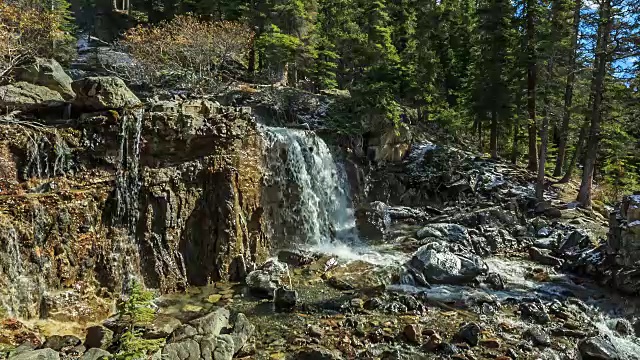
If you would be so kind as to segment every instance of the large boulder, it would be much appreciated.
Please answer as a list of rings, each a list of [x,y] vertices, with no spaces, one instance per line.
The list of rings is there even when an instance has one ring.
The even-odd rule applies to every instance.
[[[63,68],[56,60],[52,59],[36,58],[34,62],[26,66],[20,68],[16,71],[14,76],[18,80],[45,87],[59,93],[66,100],[70,100],[74,98],[75,94],[71,86],[72,80],[70,76],[66,74]]]
[[[13,360],[60,360],[60,354],[54,350],[46,348],[48,349],[43,349],[39,350],[23,352],[17,355],[9,357]]]
[[[230,313],[228,309],[224,308],[220,308],[200,318],[191,321],[190,323],[196,330],[200,335],[219,335],[222,330],[223,329],[229,326],[229,319]]]
[[[602,336],[598,336],[582,340],[578,344],[578,348],[582,360],[619,360],[623,359],[616,348],[610,340]]]
[[[64,100],[61,94],[46,87],[24,82],[16,82],[11,84],[0,86],[0,111],[7,109],[10,111],[14,110],[25,111],[35,111],[50,107],[56,107],[64,104]]]
[[[72,88],[76,95],[74,105],[85,110],[90,110],[97,111],[111,109],[117,109],[138,107],[142,105],[141,101],[137,97],[126,85],[120,78],[106,76],[104,77],[88,77],[83,79],[77,80],[72,83]]]
[[[486,263],[478,256],[471,254],[458,254],[448,251],[444,246],[431,246],[434,244],[429,244],[419,248],[407,265],[423,275],[425,280],[434,284],[460,284],[469,282],[473,280],[478,276],[487,273],[488,267]]]
[[[271,259],[261,266],[261,268],[248,274],[245,280],[249,288],[255,293],[267,297],[272,298],[276,289],[285,284],[284,279],[289,275],[287,264],[278,261],[274,259]]]

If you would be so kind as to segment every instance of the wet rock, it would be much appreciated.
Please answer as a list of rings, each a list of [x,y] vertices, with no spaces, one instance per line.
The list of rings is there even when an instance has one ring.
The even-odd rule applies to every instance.
[[[188,339],[183,341],[167,344],[162,350],[162,359],[167,360],[199,360],[201,355],[200,346],[194,339]]]
[[[33,62],[18,69],[14,75],[14,78],[19,81],[23,81],[48,88],[61,94],[65,100],[70,100],[74,98],[75,94],[72,89],[71,85],[72,81],[71,77],[67,75],[62,67],[56,60],[52,59],[36,58]]]
[[[203,339],[199,342],[201,356],[203,360],[231,360],[235,352],[235,346],[231,335],[217,335],[213,336],[210,336]]]
[[[503,278],[500,274],[493,272],[489,272],[491,273],[488,273],[485,281],[492,289],[497,290],[504,290],[505,287]]]
[[[255,331],[255,326],[248,321],[247,317],[243,313],[239,313],[236,317],[232,334],[231,335],[233,339],[234,347],[234,353],[238,353],[247,343],[249,339]]]
[[[524,332],[523,337],[531,341],[534,346],[542,346],[546,347],[551,345],[551,340],[549,336],[540,326],[534,326],[529,328]]]
[[[422,332],[422,326],[418,324],[408,324],[410,325],[406,325],[403,331],[404,336],[406,337],[408,341],[414,343],[418,344],[421,342]]]
[[[397,299],[399,302],[406,306],[407,310],[410,311],[422,311],[423,309],[423,305],[413,296],[404,294],[400,294]]]
[[[203,335],[219,335],[222,329],[228,327],[230,314],[229,310],[225,308],[220,308],[200,318],[190,321],[189,324],[193,326],[196,330],[198,334]]]
[[[168,342],[178,342],[187,338],[193,337],[194,336],[198,334],[198,331],[192,326],[188,324],[184,324],[175,329],[174,331],[171,335],[168,340]]]
[[[523,318],[527,319],[531,319],[539,324],[543,325],[549,323],[551,319],[544,305],[540,303],[532,303],[526,302],[520,304],[519,309]]]
[[[326,280],[328,285],[334,288],[335,289],[342,291],[354,290],[355,288],[353,285],[348,282],[338,278],[335,276],[331,276]]]
[[[552,232],[552,230],[551,229],[547,227],[544,227],[538,230],[536,235],[541,238],[548,237]]]
[[[111,354],[107,351],[102,349],[97,348],[93,348],[88,350],[80,357],[80,360],[101,360],[106,357],[106,358],[110,358]]]
[[[294,355],[293,359],[298,360],[342,360],[342,355],[336,350],[330,350],[320,346],[311,346],[313,347],[308,347],[299,351]]]
[[[578,344],[578,348],[582,360],[622,360],[615,347],[610,340],[602,336],[598,336],[582,340]]]
[[[483,347],[493,349],[497,349],[501,348],[501,342],[497,339],[482,339],[484,340],[480,340],[479,345]]]
[[[41,348],[49,348],[54,350],[58,352],[65,348],[70,348],[74,347],[78,345],[82,342],[78,337],[71,335],[60,336],[58,335],[52,335],[54,336],[47,337]]]
[[[311,255],[300,250],[280,250],[278,253],[278,260],[283,263],[287,264],[294,267],[298,267],[310,264],[315,260]]]
[[[618,319],[614,321],[614,325],[613,327],[615,331],[624,336],[632,335],[634,332],[634,330],[631,323],[626,319]]]
[[[288,276],[288,266],[285,264],[273,259],[266,262],[260,269],[250,272],[245,280],[250,289],[255,293],[267,297],[273,297],[275,290],[283,284],[283,277]]]
[[[476,346],[479,342],[479,337],[481,330],[480,326],[475,323],[468,323],[460,328],[456,335],[454,337],[455,340],[465,342],[472,346]]]
[[[633,327],[634,329],[635,335],[636,337],[640,337],[640,320],[636,321]]]
[[[416,236],[420,240],[428,237],[437,238],[443,238],[451,242],[467,245],[470,241],[470,237],[466,228],[457,224],[438,223],[434,224],[430,224],[417,231]]]
[[[286,287],[281,287],[276,289],[274,293],[274,299],[273,299],[276,309],[290,309],[295,307],[297,303],[298,299],[298,295],[297,291],[289,289]]]
[[[120,78],[108,76],[102,77],[89,77],[74,81],[71,85],[73,90],[76,94],[74,105],[85,110],[98,111],[103,110],[129,108],[137,107],[142,105],[141,101],[133,93]]]
[[[317,338],[321,338],[324,336],[324,332],[320,326],[314,325],[309,325],[307,329],[307,332],[309,336]]]
[[[87,329],[85,339],[84,345],[89,349],[94,348],[107,349],[111,344],[113,340],[114,332],[110,330],[103,326],[94,326]]]
[[[59,360],[60,358],[59,353],[52,349],[45,349],[31,351],[27,351],[8,357],[13,360]]]
[[[424,334],[429,337],[427,341],[425,343],[423,347],[424,350],[428,352],[435,352],[441,347],[442,343],[442,338],[435,332],[431,334]]]
[[[543,201],[538,203],[537,203],[534,210],[536,214],[544,215],[545,216],[549,218],[559,218],[562,216],[562,212],[558,209],[552,206],[549,202]]]
[[[437,284],[461,284],[469,282],[473,280],[478,276],[487,272],[488,267],[480,257],[470,254],[466,256],[453,253],[443,249],[433,249],[429,245],[425,245],[418,250],[413,256],[409,263],[409,265],[423,274],[425,279],[430,283]]]
[[[8,85],[0,86],[0,109],[4,110],[7,109],[10,111],[16,110],[23,111],[36,111],[44,108],[60,106],[64,104],[64,99],[59,93],[46,87],[32,84],[25,82],[16,82]]]
[[[572,231],[560,245],[558,249],[558,254],[565,254],[570,251],[574,251],[578,249],[584,245],[584,244],[589,242],[588,236],[579,231]]]
[[[532,260],[544,265],[555,266],[560,266],[563,264],[563,260],[555,257],[551,255],[551,251],[544,249],[539,249],[532,246],[529,250],[529,256]]]
[[[384,306],[384,302],[379,298],[375,297],[369,299],[364,302],[364,309],[369,310],[375,310],[380,308]]]
[[[181,321],[173,317],[161,314],[156,316],[153,321],[149,324],[145,326],[145,331],[143,337],[146,339],[157,339],[166,338],[172,334],[175,330],[182,325]]]

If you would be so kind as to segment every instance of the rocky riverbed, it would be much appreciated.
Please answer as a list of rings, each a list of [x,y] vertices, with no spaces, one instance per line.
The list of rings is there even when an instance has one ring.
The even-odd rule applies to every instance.
[[[568,189],[550,184],[542,202],[533,198],[533,176],[521,168],[426,140],[426,135],[380,131],[360,147],[342,144],[330,135],[320,137],[323,112],[306,102],[294,127],[272,127],[263,90],[252,89],[225,106],[227,95],[217,99],[166,94],[141,99],[115,77],[90,77],[73,81],[52,64],[56,76],[0,89],[16,96],[3,98],[1,106],[18,110],[0,117],[0,356],[18,360],[73,358],[92,360],[107,357],[179,360],[244,358],[249,359],[640,359],[640,268],[640,196],[629,196],[616,209],[585,210],[566,200]],[[315,107],[325,107],[329,97],[321,97]],[[261,109],[258,124],[252,106]],[[24,93],[35,87],[41,95]]]

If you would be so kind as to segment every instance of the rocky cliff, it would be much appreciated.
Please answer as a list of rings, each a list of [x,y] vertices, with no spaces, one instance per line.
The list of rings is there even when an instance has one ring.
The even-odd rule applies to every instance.
[[[80,321],[102,318],[111,311],[110,298],[119,293],[126,279],[137,276],[146,286],[165,292],[221,280],[240,280],[253,262],[265,260],[268,246],[262,212],[261,193],[263,146],[256,124],[244,108],[221,107],[205,100],[157,102],[134,110],[104,110],[94,113],[85,113],[70,121],[48,120],[27,121],[6,117],[0,122],[0,296],[2,307],[17,315],[32,317],[45,315]]]

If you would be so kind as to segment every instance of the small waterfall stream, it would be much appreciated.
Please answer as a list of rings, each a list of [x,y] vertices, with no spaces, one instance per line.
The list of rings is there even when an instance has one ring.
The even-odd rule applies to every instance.
[[[266,195],[270,210],[270,215],[273,220],[273,235],[279,245],[285,245],[293,243],[314,246],[326,246],[335,242],[346,244],[354,244],[358,241],[353,208],[347,189],[346,177],[343,170],[335,161],[330,150],[324,141],[312,132],[294,129],[263,127],[262,131],[266,140],[267,152]]]
[[[138,197],[141,186],[139,163],[140,155],[142,120],[144,113],[144,109],[134,109],[122,116],[120,124],[118,168],[116,174],[116,184],[115,188],[116,208],[115,216],[117,222],[127,227],[130,233],[134,233],[138,218],[139,218]]]

